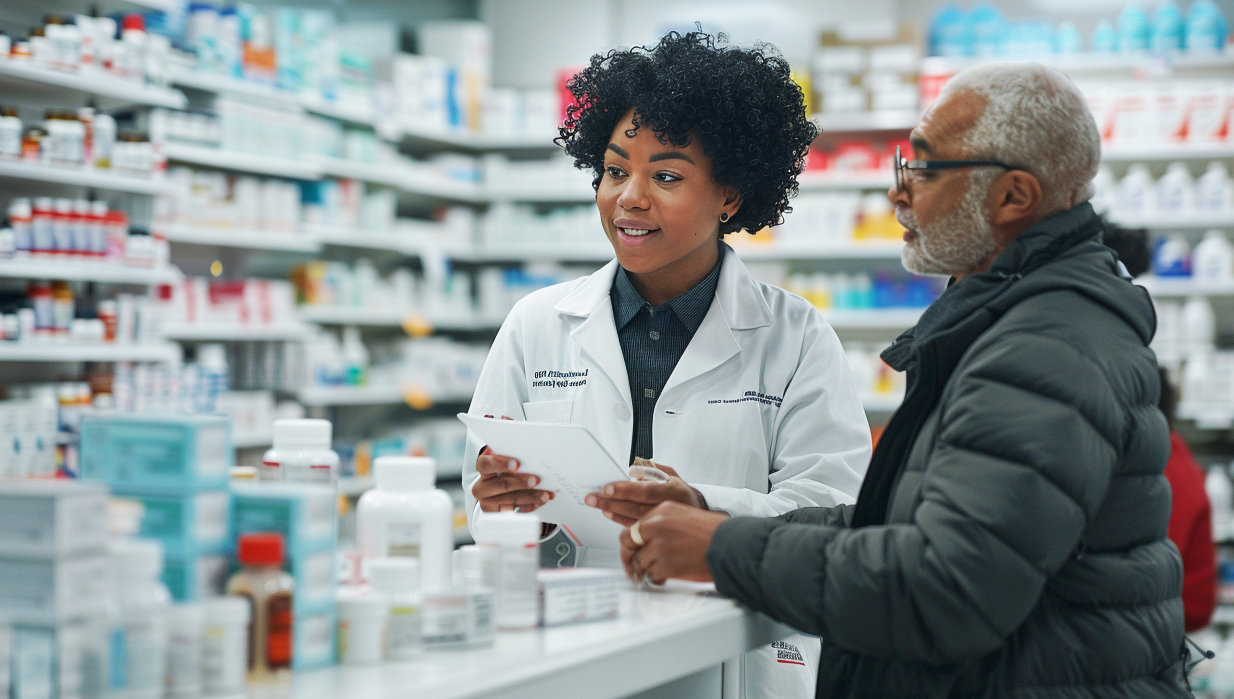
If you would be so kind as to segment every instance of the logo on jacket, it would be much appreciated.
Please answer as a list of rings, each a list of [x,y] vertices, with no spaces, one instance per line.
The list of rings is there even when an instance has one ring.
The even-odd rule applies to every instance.
[[[777,658],[778,663],[801,665],[806,665],[805,660],[799,649],[795,646],[781,641],[771,644],[772,648],[776,650]]]
[[[781,396],[770,395],[755,391],[745,391],[739,398],[731,399],[714,399],[706,401],[709,404],[732,404],[746,402],[756,402],[777,407],[781,407],[783,399]]]
[[[531,387],[558,388],[579,387],[587,385],[588,368],[580,371],[539,370],[534,372]]]

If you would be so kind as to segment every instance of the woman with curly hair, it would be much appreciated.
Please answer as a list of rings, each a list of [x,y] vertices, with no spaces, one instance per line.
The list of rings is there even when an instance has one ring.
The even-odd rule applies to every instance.
[[[744,50],[700,32],[664,36],[657,45],[598,54],[568,84],[578,103],[570,109],[557,141],[580,169],[592,171],[600,222],[617,258],[592,275],[530,293],[513,308],[494,341],[469,410],[470,414],[577,423],[587,426],[618,463],[653,458],[668,480],[613,482],[586,501],[626,527],[664,499],[737,515],[773,516],[804,506],[831,506],[855,501],[870,454],[870,432],[836,333],[806,300],[755,280],[722,236],[780,224],[817,128],[806,119],[801,88],[790,79],[788,64],[766,45]],[[536,488],[540,477],[519,470],[518,454],[498,455],[485,448],[478,458],[465,458],[464,477],[472,525],[486,512],[534,510],[554,496]],[[745,676],[750,696],[813,696],[819,641],[797,637],[748,654]],[[619,565],[613,548],[583,551],[588,565]],[[468,455],[483,449],[472,434]],[[553,375],[573,377],[566,381],[543,381]]]

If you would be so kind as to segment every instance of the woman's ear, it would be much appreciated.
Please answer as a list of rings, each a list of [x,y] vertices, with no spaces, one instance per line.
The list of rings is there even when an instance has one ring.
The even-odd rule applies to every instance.
[[[723,187],[723,191],[724,199],[721,212],[728,215],[728,219],[732,219],[736,215],[740,208],[742,203],[742,197],[737,188],[729,185]]]

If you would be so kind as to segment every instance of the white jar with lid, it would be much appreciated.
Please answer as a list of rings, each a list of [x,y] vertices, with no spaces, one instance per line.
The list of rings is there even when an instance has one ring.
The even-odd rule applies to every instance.
[[[280,481],[337,485],[339,457],[331,448],[332,428],[330,421],[318,419],[288,419],[274,421],[273,447],[264,454],[259,472],[260,479],[264,481]]]
[[[168,611],[167,622],[166,692],[169,699],[181,697],[201,697],[203,692],[203,675],[202,670],[204,630],[205,620],[203,607],[198,603],[183,602],[172,605]]]
[[[496,626],[501,629],[518,629],[537,626],[539,597],[536,576],[539,566],[539,545],[541,529],[539,517],[532,513],[511,513],[485,513],[477,520],[476,539],[479,546],[497,551],[497,583],[495,592]]]
[[[163,548],[157,541],[127,538],[110,541],[108,553],[113,582],[108,611],[110,660],[107,697],[130,699],[161,699],[164,693],[167,650],[167,621],[171,600],[168,590],[159,580],[163,567]]]
[[[436,464],[432,458],[384,456],[376,459],[374,465],[375,487],[362,495],[357,505],[357,539],[363,558],[361,574],[367,578],[367,561],[379,557],[406,557],[418,559],[422,589],[444,589],[449,587],[451,554],[453,543],[453,501],[445,492],[435,488]]]
[[[369,577],[371,589],[382,596],[388,603],[388,626],[386,658],[393,660],[406,660],[419,656],[423,649],[421,623],[422,598],[419,589],[419,563],[417,559],[403,557],[399,558],[376,558],[369,561]]]
[[[202,601],[204,623],[202,653],[202,683],[205,696],[241,693],[245,690],[248,659],[248,627],[251,620],[251,607],[247,599],[235,596],[225,596]]]
[[[374,593],[363,595],[353,590],[339,592],[337,599],[339,661],[344,665],[379,664],[385,656],[388,613],[388,600],[382,595]]]

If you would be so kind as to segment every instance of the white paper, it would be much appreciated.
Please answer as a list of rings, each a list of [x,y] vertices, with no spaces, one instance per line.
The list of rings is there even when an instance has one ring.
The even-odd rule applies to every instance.
[[[520,473],[534,474],[542,480],[537,489],[552,491],[556,496],[534,512],[544,521],[558,524],[583,546],[616,550],[621,526],[605,517],[600,510],[586,505],[583,500],[587,494],[597,492],[606,483],[629,480],[625,470],[617,464],[585,426],[573,424],[502,420],[478,417],[460,413],[458,418],[496,453],[516,458],[520,463]]]

